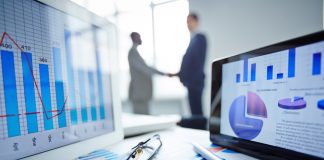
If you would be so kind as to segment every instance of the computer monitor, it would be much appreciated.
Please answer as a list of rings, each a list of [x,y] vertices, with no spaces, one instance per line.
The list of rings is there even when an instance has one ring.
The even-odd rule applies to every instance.
[[[269,46],[226,58],[215,60],[212,65],[212,98],[218,93],[221,97],[219,103],[215,103],[212,110],[210,127],[211,139],[214,143],[229,147],[242,152],[264,159],[273,159],[272,155],[279,157],[291,159],[320,159],[324,158],[324,47],[324,32],[322,31],[298,38],[275,44]],[[217,114],[218,106],[220,109],[220,129],[217,128],[217,124],[212,120]]]
[[[120,101],[116,92],[116,45],[115,40],[116,30],[113,24],[89,12],[83,8],[69,1],[61,0],[42,0],[38,1],[32,0],[0,0],[0,103],[0,159],[14,159],[27,157],[33,159],[70,159],[119,141],[123,138],[120,113],[121,113]]]

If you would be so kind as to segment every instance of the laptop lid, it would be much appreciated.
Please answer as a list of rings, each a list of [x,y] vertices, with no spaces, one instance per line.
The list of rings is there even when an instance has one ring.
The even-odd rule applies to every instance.
[[[35,1],[31,0],[0,0],[0,32],[1,36],[0,61],[0,159],[16,159],[26,157],[30,159],[71,159],[121,140],[123,136],[121,121],[121,109],[116,86],[118,86],[116,79],[116,45],[115,40],[116,30],[114,25],[69,1],[61,0],[52,1],[48,0]]]
[[[212,142],[264,159],[269,159],[281,157],[291,159],[324,159],[324,60],[324,31],[311,34],[258,49],[226,58],[215,60],[212,65],[212,100],[214,105],[212,106],[210,124],[210,138]],[[220,114],[220,126],[215,120]]]

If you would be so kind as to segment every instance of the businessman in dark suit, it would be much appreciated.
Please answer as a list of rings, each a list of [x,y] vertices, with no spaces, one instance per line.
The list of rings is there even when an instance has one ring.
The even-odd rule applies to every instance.
[[[206,54],[207,46],[207,42],[206,38],[204,34],[198,32],[197,29],[199,24],[199,20],[197,15],[193,13],[190,13],[187,18],[187,25],[191,35],[191,39],[188,47],[184,56],[183,57],[181,67],[179,73],[174,74],[178,76],[183,85],[187,88],[188,92],[188,98],[192,115],[192,117],[188,119],[183,119],[180,125],[187,126],[187,124],[192,125],[192,128],[200,128],[199,125],[203,124],[207,120],[203,117],[202,106],[202,96],[204,85],[204,69]],[[202,130],[206,127],[201,127]]]

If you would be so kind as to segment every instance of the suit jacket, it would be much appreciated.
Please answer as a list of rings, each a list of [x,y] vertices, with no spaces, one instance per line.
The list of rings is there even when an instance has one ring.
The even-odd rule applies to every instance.
[[[130,50],[128,55],[128,59],[131,78],[129,89],[129,99],[132,100],[136,100],[149,101],[152,97],[152,75],[154,74],[158,74],[163,75],[163,73],[147,65],[144,60],[140,55],[136,48],[133,46]]]
[[[205,78],[204,71],[205,58],[206,56],[207,42],[206,38],[203,34],[199,33],[198,33],[192,37],[190,41],[189,45],[183,58],[179,74],[180,81],[188,88],[193,88],[202,89],[204,86],[204,76]]]

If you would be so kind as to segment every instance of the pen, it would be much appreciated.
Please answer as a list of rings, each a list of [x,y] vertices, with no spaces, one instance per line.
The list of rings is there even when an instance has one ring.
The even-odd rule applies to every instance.
[[[225,160],[225,159],[218,156],[212,153],[205,148],[199,144],[192,142],[191,143],[193,146],[195,152],[199,154],[204,158],[208,160]]]

